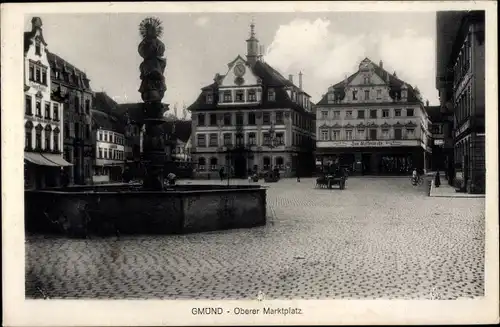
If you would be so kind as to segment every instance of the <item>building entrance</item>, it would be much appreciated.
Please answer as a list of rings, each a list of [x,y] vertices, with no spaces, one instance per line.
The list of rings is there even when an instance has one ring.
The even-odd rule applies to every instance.
[[[234,177],[239,178],[245,178],[247,173],[247,161],[244,155],[240,154],[236,154],[233,161],[234,165]]]
[[[372,154],[368,153],[363,153],[361,163],[362,161],[361,167],[362,171],[362,175],[367,175],[372,173],[371,160]]]

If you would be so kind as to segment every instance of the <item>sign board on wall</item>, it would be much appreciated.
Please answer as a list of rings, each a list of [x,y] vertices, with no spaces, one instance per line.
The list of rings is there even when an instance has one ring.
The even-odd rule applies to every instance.
[[[352,141],[317,141],[317,148],[327,148],[336,147],[340,148],[359,147],[389,147],[412,146],[418,146],[418,140],[402,140],[370,141],[359,141],[356,140]]]

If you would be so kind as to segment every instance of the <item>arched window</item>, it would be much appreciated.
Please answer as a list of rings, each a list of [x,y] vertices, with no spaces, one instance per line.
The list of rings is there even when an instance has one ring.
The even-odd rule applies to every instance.
[[[281,170],[285,169],[284,168],[284,161],[283,157],[277,157],[276,160],[276,167]]]
[[[206,161],[204,157],[200,157],[198,160],[198,170],[201,171],[205,171]]]
[[[210,168],[212,171],[216,171],[217,169],[218,162],[217,158],[213,157],[210,160]]]
[[[37,150],[41,150],[42,148],[42,134],[43,126],[42,128],[41,124],[38,124],[35,129],[36,130],[35,143],[35,147]]]
[[[266,156],[266,157],[263,158],[263,169],[266,170],[270,169],[270,166],[271,162],[270,158]]]
[[[45,128],[45,150],[50,151],[51,149],[51,135],[52,129],[50,125],[46,125]]]
[[[60,131],[58,127],[56,127],[53,132],[53,150],[58,152],[60,151],[59,146],[59,139]]]
[[[30,150],[31,150],[33,146],[32,141],[32,136],[33,124],[31,121],[27,121],[25,125],[25,149]]]

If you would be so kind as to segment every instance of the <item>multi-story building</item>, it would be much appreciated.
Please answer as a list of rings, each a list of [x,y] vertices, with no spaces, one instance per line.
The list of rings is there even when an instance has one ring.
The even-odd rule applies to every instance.
[[[93,130],[93,137],[95,141],[95,158],[93,168],[93,183],[102,183],[122,181],[122,176],[125,166],[125,142],[124,125],[113,113],[118,104],[103,92],[97,92],[95,95],[95,105],[96,109],[92,110]]]
[[[54,92],[58,92],[65,98],[63,123],[64,121],[64,157],[68,162],[72,163],[67,172],[69,176],[70,184],[87,184],[92,182],[93,148],[91,131],[92,115],[91,110],[93,107],[93,93],[90,87],[90,82],[85,73],[57,55],[49,52],[48,57],[51,74],[51,87]]]
[[[342,81],[328,88],[327,92],[315,107],[317,135],[316,150],[318,169],[337,158],[341,164],[355,174],[409,174],[413,168],[424,170],[430,165],[431,140],[428,128],[428,118],[418,90],[397,77],[396,73],[391,74],[384,70],[382,61],[378,66],[366,57],[360,64],[356,72]]]
[[[64,109],[62,104],[63,100],[57,92],[53,92],[51,86],[51,73],[47,56],[47,44],[44,39],[42,31],[42,20],[38,17],[33,17],[32,22],[32,31],[24,33],[24,78],[25,108],[24,118],[25,138],[24,156],[25,162],[25,188],[39,188],[60,186],[62,181],[61,168],[71,165],[62,157],[61,146],[64,133],[62,127],[62,120]]]
[[[454,150],[453,162],[450,162],[447,173],[452,176],[453,183],[458,190],[474,193],[485,193],[485,187],[485,27],[485,11],[448,11],[437,13],[437,40],[436,87],[439,92],[441,111],[446,114],[452,114],[453,129],[444,130],[445,138],[452,141]]]
[[[252,171],[266,171],[277,167],[283,176],[292,176],[298,173],[303,175],[312,173],[314,166],[313,154],[315,139],[314,117],[310,97],[302,88],[302,74],[299,74],[299,86],[294,84],[292,75],[287,79],[275,69],[263,61],[259,49],[259,42],[254,33],[253,23],[247,43],[247,54],[245,59],[238,55],[235,59],[228,64],[228,70],[224,75],[216,74],[213,83],[203,88],[197,99],[188,109],[192,115],[192,156],[197,165],[197,175],[206,177],[216,173],[221,166],[228,167],[236,177],[243,177]]]
[[[447,174],[447,168],[450,164],[450,160],[453,160],[453,146],[450,147],[450,143],[446,138],[444,132],[445,130],[449,130],[451,121],[447,115],[441,112],[441,106],[429,106],[427,102],[426,109],[430,122],[429,130],[431,135],[432,143],[431,147],[432,149],[431,171],[440,171],[445,174],[446,178],[450,180],[449,176]]]

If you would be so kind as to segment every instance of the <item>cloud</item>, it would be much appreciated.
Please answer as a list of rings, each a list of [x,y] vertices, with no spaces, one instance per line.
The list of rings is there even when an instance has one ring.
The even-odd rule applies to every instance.
[[[434,86],[434,59],[435,51],[434,40],[430,37],[418,36],[412,30],[398,31],[371,31],[364,34],[359,34],[352,35],[342,32],[342,26],[335,27],[329,20],[321,19],[311,20],[297,19],[287,24],[279,27],[270,45],[266,50],[264,57],[265,61],[282,72],[284,76],[291,74],[297,75],[301,70],[304,74],[303,83],[304,89],[311,94],[315,103],[325,93],[328,87],[344,79],[345,75],[349,75],[357,71],[359,62],[367,57],[378,64],[379,60],[383,60],[385,68],[391,71],[396,70],[399,77],[403,79],[413,86],[418,85],[424,97],[429,99],[433,103],[437,103],[437,92]]]
[[[208,17],[207,16],[203,16],[198,18],[195,20],[195,25],[202,27],[205,27],[209,22],[210,21]]]

